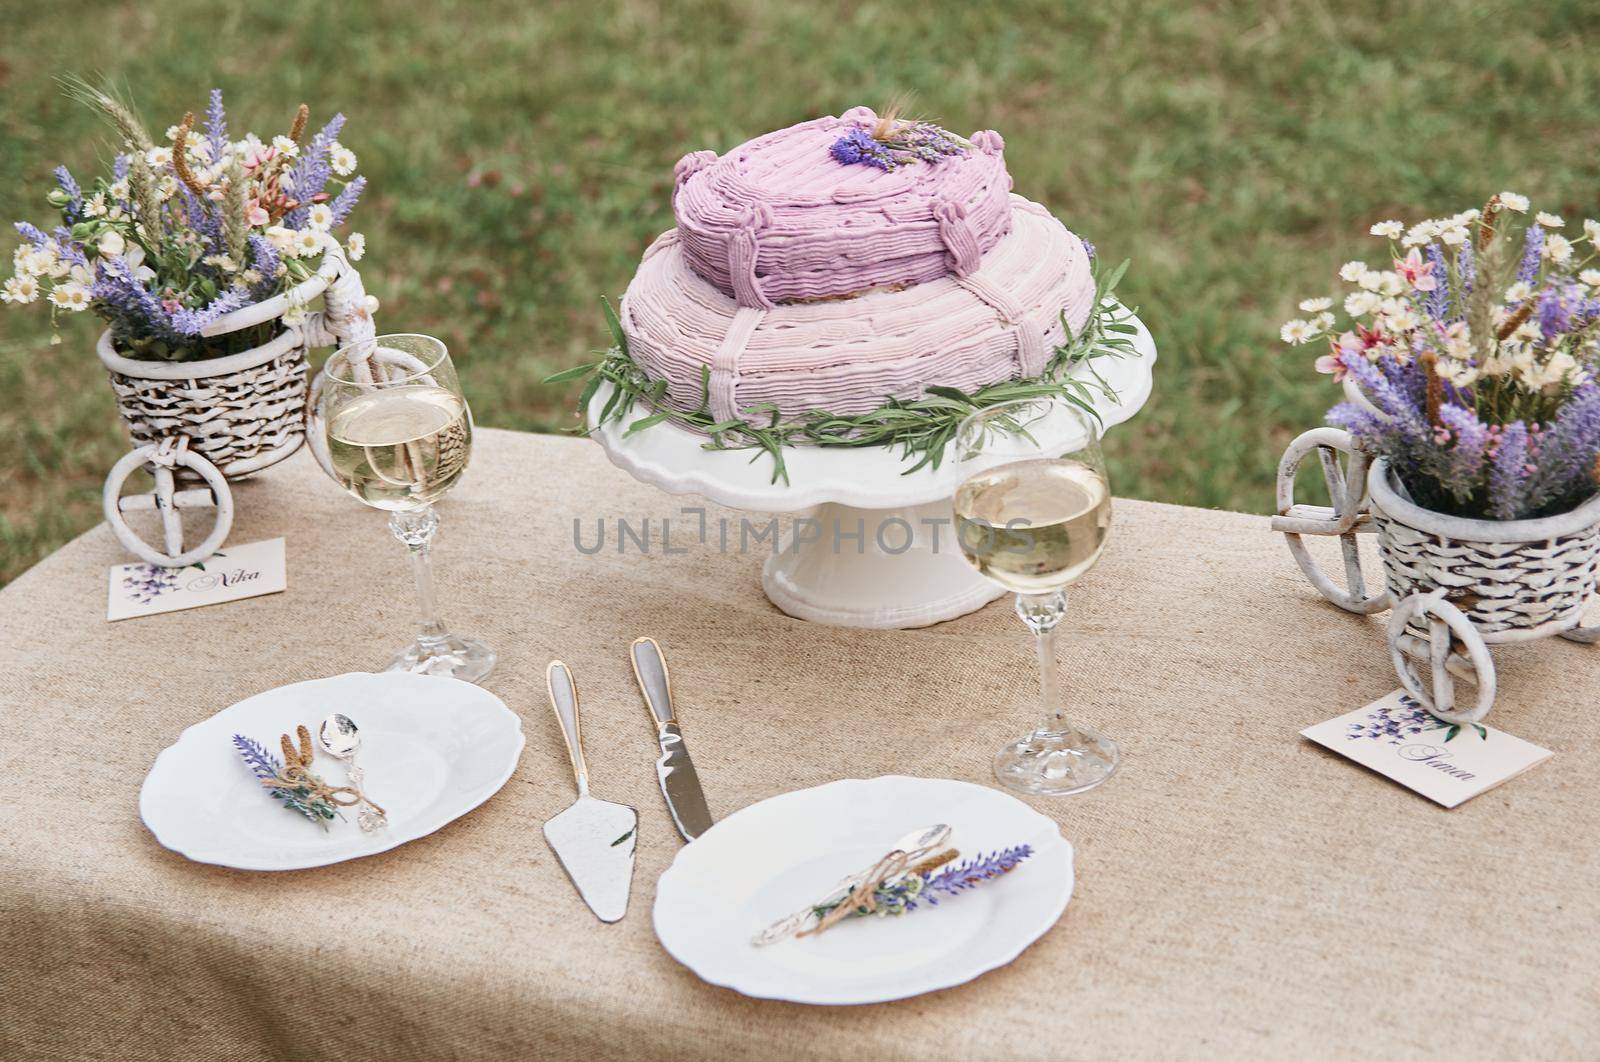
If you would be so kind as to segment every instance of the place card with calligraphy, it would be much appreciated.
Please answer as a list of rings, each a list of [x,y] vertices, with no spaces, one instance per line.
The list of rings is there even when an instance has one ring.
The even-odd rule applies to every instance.
[[[1302,730],[1301,735],[1373,770],[1449,809],[1506,781],[1553,755],[1550,751],[1481,723],[1454,727],[1431,716],[1403,690],[1397,690],[1373,703]]]
[[[113,621],[170,612],[281,592],[286,589],[285,539],[278,538],[237,546],[230,545],[204,561],[181,568],[166,568],[143,563],[115,564],[109,568],[107,620]]]

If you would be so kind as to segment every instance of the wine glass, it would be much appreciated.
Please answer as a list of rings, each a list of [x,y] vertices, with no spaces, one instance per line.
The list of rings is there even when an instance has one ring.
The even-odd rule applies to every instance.
[[[953,498],[957,537],[962,553],[986,577],[1017,594],[1015,610],[1036,637],[1040,673],[1041,718],[1034,730],[1000,749],[993,762],[996,778],[1009,789],[1033,795],[1064,795],[1083,792],[1106,780],[1117,768],[1120,753],[1116,742],[1067,720],[1057,680],[1054,633],[1066,610],[1065,589],[1095,565],[1105,548],[1111,521],[1111,497],[1095,417],[1064,399],[1044,398],[1009,402],[985,408],[966,419],[956,434],[955,453],[966,476]]]
[[[323,466],[338,483],[366,505],[390,512],[390,531],[410,550],[421,611],[420,630],[415,640],[395,656],[386,670],[448,676],[476,683],[489,674],[497,657],[483,642],[452,634],[438,618],[432,579],[430,551],[439,521],[432,504],[458,482],[471,453],[472,419],[445,344],[428,335],[405,334],[381,336],[338,349],[324,365],[321,395],[314,412],[315,427],[326,444]]]

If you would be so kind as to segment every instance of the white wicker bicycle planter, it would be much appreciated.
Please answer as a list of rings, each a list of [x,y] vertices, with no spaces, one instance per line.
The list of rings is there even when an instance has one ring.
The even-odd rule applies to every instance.
[[[372,309],[357,273],[337,246],[327,249],[319,273],[284,294],[221,317],[204,331],[205,336],[223,335],[274,320],[322,295],[325,309],[303,315],[261,346],[222,358],[176,363],[128,359],[115,352],[109,331],[101,334],[96,350],[107,370],[134,448],[112,467],[103,490],[103,513],[120,542],[143,561],[165,567],[181,567],[209,557],[224,543],[233,523],[233,500],[228,484],[287,458],[304,443],[307,408],[307,352],[311,347],[355,342],[373,337]],[[182,510],[214,507],[216,520],[207,536],[193,548],[185,548]],[[154,510],[161,516],[163,543],[159,548],[143,540],[127,522],[125,513]],[[141,467],[149,468],[155,483],[152,493],[124,496],[120,493],[128,477]]]
[[[1301,435],[1287,448],[1279,467],[1275,529],[1282,533],[1306,577],[1329,601],[1350,612],[1370,615],[1393,607],[1386,632],[1394,666],[1404,688],[1437,718],[1460,725],[1479,722],[1491,709],[1496,693],[1495,669],[1487,646],[1558,636],[1581,642],[1600,641],[1600,625],[1584,626],[1584,613],[1595,592],[1600,565],[1600,496],[1567,513],[1539,519],[1502,522],[1455,517],[1425,509],[1408,500],[1385,462],[1354,448],[1348,432],[1320,427]],[[1321,462],[1333,507],[1294,504],[1295,471],[1315,451]],[[1340,537],[1347,583],[1342,589],[1320,570],[1300,539],[1304,535]],[[1360,563],[1357,534],[1376,532],[1386,588],[1369,596]],[[1476,682],[1478,696],[1472,708],[1457,709],[1455,683],[1457,678]],[[1426,680],[1417,665],[1427,666]]]

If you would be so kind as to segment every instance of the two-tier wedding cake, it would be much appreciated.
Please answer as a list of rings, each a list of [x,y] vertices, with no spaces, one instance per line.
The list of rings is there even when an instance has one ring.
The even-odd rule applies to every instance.
[[[685,412],[704,408],[719,422],[759,409],[790,418],[816,409],[846,415],[870,412],[891,399],[916,399],[932,384],[970,391],[996,382],[1041,375],[1057,346],[1081,329],[1091,312],[1095,289],[1086,246],[1042,207],[1011,193],[1000,134],[983,130],[964,141],[929,125],[880,119],[869,108],[860,107],[757,137],[719,157],[709,150],[690,153],[677,164],[673,205],[677,226],[652,242],[621,303],[620,320],[631,358],[648,377],[666,384],[665,402]]]

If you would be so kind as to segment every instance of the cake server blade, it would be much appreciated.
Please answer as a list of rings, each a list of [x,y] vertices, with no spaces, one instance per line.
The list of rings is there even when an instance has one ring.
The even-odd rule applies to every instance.
[[[629,899],[637,838],[637,812],[630,806],[598,799],[589,794],[587,770],[583,755],[577,690],[569,670],[558,660],[547,667],[547,688],[571,759],[579,796],[569,808],[547,821],[542,828],[547,841],[586,904],[602,922],[616,922],[625,915]]]

